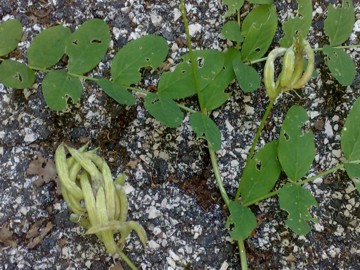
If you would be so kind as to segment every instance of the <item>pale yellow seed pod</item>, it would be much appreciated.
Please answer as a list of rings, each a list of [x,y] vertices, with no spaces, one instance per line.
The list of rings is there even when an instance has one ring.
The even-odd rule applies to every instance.
[[[112,177],[110,169],[106,162],[105,161],[103,162],[102,171],[104,181],[104,185],[106,201],[106,206],[108,214],[108,215],[110,221],[115,219],[116,206],[115,197],[117,197],[116,190]]]
[[[60,183],[60,187],[61,193],[69,208],[72,212],[77,214],[80,215],[84,213],[85,211],[84,207],[83,209],[82,207],[79,201],[80,200],[75,199],[66,189],[65,186]]]
[[[130,228],[134,230],[137,234],[140,240],[144,247],[145,249],[147,242],[147,236],[146,232],[142,226],[138,223],[134,221],[129,221],[128,223]]]
[[[314,52],[310,45],[308,41],[304,39],[303,41],[304,49],[305,52],[308,58],[308,61],[306,69],[301,78],[293,85],[293,89],[298,89],[304,87],[305,85],[311,78],[314,70],[315,58]]]
[[[293,75],[295,64],[295,58],[294,47],[292,46],[286,50],[283,60],[283,63],[281,72],[278,79],[279,83],[279,85],[282,90],[287,88],[291,83]]]
[[[299,51],[295,51],[295,66],[292,79],[290,86],[288,90],[293,89],[293,85],[300,79],[303,74],[304,68],[304,62],[303,49],[302,47],[297,50]]]
[[[69,170],[66,159],[65,149],[63,144],[60,144],[56,150],[55,155],[55,161],[57,173],[59,177],[61,184],[65,186],[66,190],[77,199],[82,199],[83,195],[82,191],[74,182],[70,180]]]
[[[112,221],[108,221],[110,222],[105,223],[89,228],[85,234],[95,234],[110,230],[111,231],[116,232],[121,231],[119,232],[126,230],[126,229],[128,226],[127,222]]]
[[[95,226],[99,224],[96,213],[96,206],[95,199],[90,182],[88,176],[88,174],[84,171],[83,171],[80,176],[80,182],[84,195],[84,200],[87,212],[91,225],[91,226]]]
[[[271,100],[275,100],[276,98],[280,93],[278,86],[275,82],[274,79],[274,73],[275,71],[274,62],[278,56],[279,57],[285,53],[287,49],[285,48],[276,48],[271,51],[268,56],[265,64],[264,71],[264,84],[268,95]]]
[[[118,218],[117,216],[117,220],[122,221],[120,222],[125,222],[127,218],[128,212],[128,202],[126,193],[122,187],[123,186],[117,185],[116,186],[116,190],[120,205],[120,212]]]

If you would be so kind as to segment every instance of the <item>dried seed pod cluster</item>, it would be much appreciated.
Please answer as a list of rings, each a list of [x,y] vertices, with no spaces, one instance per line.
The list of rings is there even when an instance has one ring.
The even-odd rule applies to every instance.
[[[271,100],[275,100],[280,93],[288,91],[292,89],[298,89],[303,87],[310,79],[313,73],[315,60],[314,53],[308,41],[297,37],[295,40],[293,45],[288,48],[277,48],[271,51],[268,56],[264,69],[264,82],[266,90]],[[275,64],[275,60],[283,55],[282,64],[282,69],[276,81],[274,80]],[[306,54],[308,61],[304,72],[304,53]]]
[[[146,232],[140,224],[134,221],[126,221],[128,212],[128,203],[127,196],[123,188],[125,180],[125,176],[121,175],[114,181],[112,178],[110,169],[105,160],[98,156],[95,150],[86,151],[87,145],[84,146],[77,150],[62,143],[57,149],[55,155],[55,160],[57,172],[60,180],[61,190],[63,196],[69,207],[72,212],[70,220],[79,224],[87,229],[86,234],[96,234],[104,244],[108,253],[112,254],[121,252],[128,235],[134,230],[145,248],[147,240]],[[120,239],[116,242],[116,234],[120,233]],[[67,158],[66,149],[71,156]]]

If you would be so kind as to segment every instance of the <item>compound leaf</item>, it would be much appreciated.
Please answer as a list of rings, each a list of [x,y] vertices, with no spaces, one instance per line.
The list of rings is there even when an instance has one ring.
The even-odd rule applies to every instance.
[[[102,78],[97,81],[98,85],[102,88],[104,92],[120,104],[131,105],[135,105],[136,101],[135,97],[126,89],[121,86],[103,78]]]
[[[300,235],[304,235],[308,233],[311,229],[307,221],[316,221],[309,212],[309,207],[318,205],[311,192],[298,185],[288,184],[281,188],[279,194],[279,201],[280,207],[284,210],[288,212],[288,217],[285,222],[288,227],[296,233]]]
[[[241,55],[239,54],[233,59],[232,63],[233,69],[235,73],[238,83],[242,90],[246,93],[255,91],[256,89],[260,87],[261,80],[259,75],[256,70],[252,67],[243,63],[241,59]]]
[[[65,110],[67,107],[67,98],[70,96],[74,103],[79,101],[83,90],[82,85],[79,79],[73,76],[68,75],[66,72],[58,70],[53,70],[47,73],[42,83],[42,91],[46,102],[50,109],[57,111]]]
[[[198,138],[203,138],[207,140],[209,144],[209,147],[213,149],[215,151],[217,151],[221,149],[221,135],[220,131],[218,127],[212,119],[206,115],[200,112],[195,112],[197,113],[192,113],[190,116],[190,124],[192,128],[196,134]]]
[[[230,214],[227,219],[226,226],[229,231],[231,238],[236,241],[244,240],[251,235],[251,232],[256,228],[257,224],[256,217],[248,207],[245,207],[238,202],[230,201],[228,206],[229,208]]]
[[[232,60],[235,55],[240,53],[234,48],[230,48],[225,52],[223,53],[224,59],[224,63],[222,69],[204,89],[202,89],[200,93],[202,97],[203,101],[203,106],[207,111],[211,111],[221,106],[229,97],[232,93],[225,93],[224,91],[228,86],[235,78],[235,75],[232,66]]]
[[[0,24],[0,56],[3,56],[9,53],[15,49],[21,39],[23,32],[22,26],[20,22],[16,19],[11,19]]]
[[[352,0],[342,0],[342,7],[335,8],[335,7],[329,4],[328,12],[328,16],[324,23],[324,28],[325,34],[329,37],[330,45],[335,46],[339,45],[346,41],[352,32],[353,27],[355,22],[355,12]]]
[[[237,22],[235,21],[228,21],[223,27],[221,33],[222,36],[227,39],[241,43],[244,39],[241,33],[240,28]]]
[[[145,98],[144,103],[145,107],[153,117],[165,125],[172,128],[178,127],[182,122],[184,116],[182,112],[176,103],[171,99],[167,97],[152,93],[148,93]]]
[[[0,82],[4,84],[5,86],[11,88],[18,89],[31,88],[35,81],[35,76],[33,70],[29,68],[24,64],[16,61],[10,60],[4,60],[0,65]]]
[[[312,0],[297,0],[298,6],[298,16],[293,18],[289,18],[283,25],[283,29],[284,35],[279,42],[282,47],[290,47],[293,42],[293,40],[297,33],[300,33],[303,38],[306,37],[312,22]]]
[[[328,45],[324,45],[323,50],[324,54],[328,57],[326,62],[330,70],[332,75],[339,81],[339,83],[345,86],[351,84],[355,78],[356,74],[356,69],[355,64],[352,58],[342,49],[337,48],[333,48]]]
[[[225,14],[225,18],[230,16],[235,13],[243,6],[244,2],[244,0],[223,0],[223,4],[228,6],[228,9]]]
[[[115,56],[112,62],[111,69],[111,74],[112,78],[115,83],[123,86],[127,86],[138,83],[141,79],[140,68],[147,67],[157,68],[163,63],[168,53],[168,45],[165,39],[159,36],[151,35],[147,35],[131,42],[125,45]]]
[[[304,126],[306,121],[308,121],[307,113],[301,106],[294,105],[289,110],[281,128],[278,150],[278,157],[283,169],[289,178],[293,180],[298,180],[306,174],[310,168],[315,156],[315,152],[314,137],[312,131],[306,131]]]
[[[243,23],[242,28],[242,33],[245,38],[244,42],[242,46],[241,54],[243,60],[250,61],[262,57],[266,52],[271,44],[276,31],[277,25],[277,16],[275,7],[272,5],[261,5],[254,8],[246,17]]]
[[[28,59],[29,65],[38,68],[48,68],[54,65],[61,59],[64,54],[65,50],[66,41],[72,33],[69,28],[59,25],[47,29],[38,34],[32,41],[28,50]]]
[[[83,74],[91,70],[98,65],[104,56],[109,46],[110,42],[110,37],[109,28],[107,24],[103,20],[97,19],[91,19],[84,22],[70,37],[67,42],[65,52],[69,57],[68,68],[69,72],[76,74]]]
[[[279,177],[281,172],[281,166],[277,158],[278,140],[266,144],[263,148],[259,150],[256,154],[245,167],[242,177],[241,176],[240,188],[243,201],[244,204],[248,203],[267,194],[271,191]]]

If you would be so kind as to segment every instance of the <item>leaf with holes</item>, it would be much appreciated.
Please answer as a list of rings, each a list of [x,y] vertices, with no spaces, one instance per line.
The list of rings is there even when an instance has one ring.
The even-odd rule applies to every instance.
[[[288,212],[288,217],[285,222],[288,227],[296,233],[300,235],[304,235],[310,232],[311,229],[308,223],[308,221],[316,222],[316,219],[312,217],[309,211],[309,207],[318,205],[311,192],[298,185],[291,184],[287,184],[280,189],[279,196],[279,201],[280,207],[284,210]]]
[[[233,240],[238,241],[244,240],[251,235],[252,231],[256,228],[257,224],[256,217],[248,207],[245,207],[238,202],[230,201],[228,206],[229,208],[230,214],[227,219],[226,226],[229,231],[230,235]]]
[[[283,28],[284,36],[280,39],[279,44],[283,47],[290,47],[293,42],[294,37],[299,33],[305,39],[307,35],[312,22],[312,0],[297,0],[298,6],[298,16],[287,19],[283,24]]]
[[[217,151],[221,149],[221,135],[220,131],[218,127],[212,119],[200,112],[195,112],[197,113],[192,113],[190,116],[190,121],[189,121],[192,128],[196,134],[198,138],[203,138],[207,140],[210,148],[211,148],[215,151]]]
[[[5,22],[1,23],[0,24],[0,56],[2,56],[6,55],[16,49],[18,44],[21,39],[23,32],[22,26],[20,22],[21,21],[19,21],[15,19],[11,19]]]
[[[214,78],[205,88],[201,90],[200,94],[202,97],[203,102],[203,106],[207,111],[211,111],[221,106],[230,97],[231,93],[224,92],[232,81],[236,78],[232,66],[232,60],[235,55],[240,53],[236,49],[230,48],[225,52],[223,53],[224,59],[224,63],[221,70]]]
[[[241,54],[243,60],[248,61],[261,58],[266,52],[271,44],[274,37],[277,26],[277,15],[275,7],[272,5],[261,5],[254,8],[246,17],[243,23],[242,28],[242,33],[244,37],[244,42],[242,46]]]
[[[341,147],[345,157],[348,161],[354,163],[345,163],[345,169],[350,178],[353,179],[357,189],[360,193],[360,163],[360,124],[359,126],[360,120],[360,98],[358,98],[354,104],[348,115],[342,132],[341,141]]]
[[[60,25],[58,26],[51,27],[43,31],[34,38],[29,47],[28,52],[28,61],[30,66],[38,68],[48,68],[56,64],[62,57],[64,55],[66,42],[71,34],[71,32],[69,28]]]
[[[57,111],[61,111],[67,109],[67,99],[69,96],[73,100],[73,104],[79,101],[83,90],[82,85],[79,79],[75,77],[68,75],[66,72],[58,70],[54,70],[47,73],[42,83],[42,91],[46,102],[50,109]]]
[[[245,167],[240,183],[239,188],[241,192],[242,199],[244,204],[246,204],[263,196],[268,194],[271,191],[279,177],[281,172],[281,166],[277,158],[277,154],[278,140],[266,144],[263,148],[260,149]]]
[[[183,62],[177,65],[173,72],[167,72],[162,74],[158,87],[158,91],[159,95],[169,97],[173,99],[178,99],[188,97],[194,95],[196,91],[195,83],[191,65],[189,58],[189,54],[183,55]],[[198,69],[199,85],[201,89],[203,89],[216,79],[217,76],[222,70],[224,62],[224,54],[218,51],[212,50],[202,50],[200,51],[194,51],[194,56],[197,62]]]
[[[289,178],[293,180],[298,180],[307,173],[311,166],[315,156],[315,150],[314,137],[312,131],[305,131],[305,124],[308,120],[307,112],[301,106],[294,105],[289,110],[281,128],[278,150],[278,154],[279,160],[283,169]]]
[[[90,71],[97,66],[104,56],[109,46],[110,42],[110,37],[109,28],[107,24],[103,20],[97,19],[91,19],[84,22],[70,37],[67,42],[65,52],[69,57],[68,68],[69,72],[76,74],[83,74]]]
[[[325,34],[329,37],[330,45],[332,46],[336,46],[341,44],[347,40],[352,32],[354,26],[355,20],[355,12],[352,0],[342,0],[342,6],[337,8],[331,5],[329,5],[328,11],[328,15],[324,23],[324,28]]]
[[[111,74],[112,78],[115,83],[123,86],[127,86],[138,83],[141,78],[140,69],[146,67],[158,68],[166,58],[168,51],[168,45],[165,39],[159,36],[151,35],[147,35],[125,45],[115,56],[112,62],[111,69]]]
[[[242,90],[246,93],[252,92],[259,88],[260,86],[261,80],[259,75],[256,70],[252,67],[243,63],[241,59],[241,55],[239,54],[233,59],[232,63],[233,69],[235,73],[238,83]]]
[[[352,58],[342,49],[337,48],[333,48],[328,45],[324,45],[323,52],[327,57],[326,63],[330,70],[332,75],[338,80],[340,84],[345,85],[343,86],[351,85],[356,75],[356,69],[355,64]]]
[[[5,86],[11,88],[18,89],[31,88],[35,81],[34,71],[26,66],[25,64],[16,61],[10,60],[4,60],[0,65],[0,82],[4,84]]]
[[[225,14],[225,18],[230,16],[237,12],[243,6],[244,2],[244,0],[223,0],[223,5],[227,5],[228,9]]]
[[[104,92],[120,104],[129,105],[134,105],[136,102],[135,97],[126,89],[121,86],[103,78],[102,78],[97,81],[98,85],[102,88]]]
[[[182,112],[178,106],[176,102],[169,98],[159,95],[152,93],[148,93],[145,98],[144,103],[145,107],[153,117],[165,125],[172,128],[178,127],[182,123],[184,116]]]
[[[235,21],[228,21],[223,27],[221,33],[222,36],[227,39],[238,42],[242,42],[244,38],[243,37],[240,30],[239,24]]]

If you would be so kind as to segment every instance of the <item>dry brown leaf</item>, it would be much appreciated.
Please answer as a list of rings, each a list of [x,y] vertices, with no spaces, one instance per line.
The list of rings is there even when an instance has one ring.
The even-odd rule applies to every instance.
[[[126,165],[126,166],[131,168],[132,169],[133,169],[138,165],[139,161],[140,160],[130,160]]]
[[[109,268],[109,270],[124,270],[124,269],[119,261],[117,261],[116,264]]]
[[[13,233],[10,231],[8,226],[4,226],[0,228],[0,243],[2,243],[6,246],[12,246],[10,247],[15,248],[17,244],[17,241],[13,239]]]
[[[56,167],[54,161],[51,159],[48,160],[44,158],[40,152],[37,152],[37,158],[33,159],[30,163],[28,168],[26,172],[28,176],[29,175],[37,175],[39,178],[32,183],[37,187],[49,182],[50,180],[54,180],[56,177]]]
[[[30,242],[28,244],[28,248],[33,248],[39,244],[51,230],[53,228],[53,224],[50,222],[49,221],[46,225],[46,227],[41,230],[40,235],[30,240]]]
[[[296,257],[292,254],[288,255],[286,258],[285,256],[286,261],[291,262],[295,262],[296,261]]]

